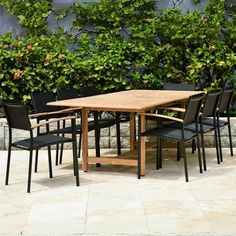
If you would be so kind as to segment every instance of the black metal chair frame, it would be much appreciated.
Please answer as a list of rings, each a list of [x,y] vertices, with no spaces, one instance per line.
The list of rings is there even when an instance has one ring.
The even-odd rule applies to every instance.
[[[221,133],[220,129],[225,126],[229,127],[228,128],[229,139],[230,149],[231,156],[233,156],[233,147],[231,130],[230,115],[230,111],[233,94],[235,89],[233,88],[235,87],[226,87],[222,89],[222,90],[217,109],[216,114],[216,123],[218,140],[220,159],[221,163],[223,160],[222,146],[221,139]],[[213,125],[214,126],[215,119],[213,118],[203,119],[203,124],[209,125]],[[224,114],[225,115],[227,120],[226,121],[222,119],[221,120],[222,114]]]
[[[77,115],[78,111],[78,109],[72,108],[60,108],[52,106],[52,107],[48,106],[47,103],[49,102],[56,101],[56,95],[55,95],[51,92],[41,92],[37,93],[33,93],[32,96],[32,102],[34,106],[36,114],[33,114],[29,116],[32,118],[36,118],[38,123],[43,120],[49,120],[53,118],[56,118],[71,115]],[[71,126],[66,126],[66,124],[65,120],[61,122],[57,122],[57,128],[55,129],[50,129],[52,128],[48,125],[46,126],[46,134],[47,133],[60,135],[64,137],[65,134],[72,134],[73,130]],[[63,148],[63,144],[62,142],[60,149],[60,157],[59,154],[59,147],[57,144],[56,158],[55,163],[56,165],[61,164],[62,164]],[[75,125],[76,133],[80,135],[79,140],[78,157],[80,157],[81,147],[82,138],[81,135],[82,131],[81,124],[77,124]],[[35,172],[37,172],[38,160],[37,155],[38,157],[38,150],[36,153],[35,168]],[[38,135],[43,134],[45,133],[40,131],[40,127],[37,130]],[[89,126],[89,130],[93,129],[92,125],[90,123]]]
[[[201,157],[200,144],[198,128],[198,119],[200,112],[202,102],[205,96],[205,93],[201,93],[197,95],[190,96],[188,102],[186,109],[178,109],[178,111],[184,111],[184,115],[183,119],[168,116],[160,114],[145,113],[145,116],[152,116],[164,119],[172,120],[180,123],[180,127],[174,127],[170,125],[162,126],[164,127],[159,127],[145,131],[145,132],[141,133],[142,136],[152,136],[157,137],[157,160],[156,165],[157,169],[162,168],[162,152],[161,145],[162,139],[174,140],[180,143],[183,143],[184,147],[184,159],[185,179],[187,183],[189,180],[188,176],[187,161],[185,147],[185,143],[190,141],[196,138],[197,140],[198,157],[200,174],[202,171],[202,164]],[[195,124],[195,130],[193,131],[186,129],[186,126],[190,124]]]
[[[116,125],[117,145],[117,155],[120,155],[121,153],[120,131],[120,122],[128,121],[124,119],[122,120],[120,120],[120,113],[118,112],[115,113],[115,117],[101,117],[101,113],[97,111],[96,111],[94,112],[93,112],[95,128],[94,127],[95,133],[95,138],[96,156],[99,157],[100,157],[100,130],[103,128],[110,127],[114,125]],[[89,86],[87,87],[81,87],[80,89],[80,93],[82,97],[86,97],[91,96],[98,95],[100,94],[96,87],[94,86]],[[96,165],[99,166],[99,164]]]
[[[202,155],[203,159],[204,170],[207,170],[206,164],[205,151],[205,147],[204,134],[209,132],[214,131],[215,143],[216,149],[217,163],[220,164],[219,143],[219,139],[217,129],[217,109],[219,101],[221,94],[221,90],[219,89],[214,91],[210,91],[207,93],[203,103],[199,117],[198,123],[199,125],[198,127],[201,138]],[[205,125],[203,121],[208,120],[208,117],[212,117],[212,125],[206,124]],[[191,124],[186,127],[186,128],[190,130],[195,130],[195,125]]]
[[[31,116],[31,118],[36,118],[38,124],[42,121],[47,121],[53,118],[57,118],[61,117],[61,113],[57,113],[60,109],[57,107],[51,107],[46,105],[48,101],[49,102],[55,101],[56,97],[52,92],[40,92],[36,93],[31,93],[33,108],[34,106],[34,111],[36,114]],[[38,162],[38,150],[36,150],[35,157],[35,172],[37,172]],[[59,153],[59,145],[57,145],[56,152],[56,165],[58,165]],[[45,131],[41,132],[42,127],[38,127],[37,130],[37,135],[45,134]],[[48,123],[46,126],[46,133],[50,133],[50,127]],[[61,144],[61,148],[60,149],[61,151],[60,156],[62,156],[63,148],[63,144]],[[60,128],[60,122],[57,122],[57,130],[61,129]],[[40,115],[35,115],[38,114]]]
[[[166,82],[165,84],[164,82],[162,89],[165,90],[186,91],[194,91],[195,89],[195,85],[192,83],[174,83]],[[175,102],[171,105],[174,106],[174,110],[173,108],[172,111],[176,111],[179,112],[179,110],[176,110],[176,107],[181,107],[185,106],[185,102]],[[181,154],[180,149],[180,145],[181,144],[177,143],[177,159],[179,162]],[[193,154],[196,149],[196,146],[195,139],[193,139],[192,142],[192,152]],[[150,120],[157,120],[159,124],[160,122],[161,121],[157,119],[159,118],[157,118],[150,116],[146,118]],[[163,114],[163,110],[165,110],[165,107],[159,107],[158,109],[158,113]],[[171,110],[169,107],[167,110]]]
[[[230,145],[230,152],[232,157],[233,155],[233,147],[231,130],[230,115],[230,111],[232,102],[233,94],[235,90],[235,88],[231,87],[227,87],[223,89],[220,100],[218,109],[217,110],[217,125],[218,129],[219,143],[220,157],[221,161],[223,161],[223,157],[221,139],[221,134],[220,129],[225,126],[228,126],[229,141]],[[224,121],[221,119],[220,118],[222,114],[225,114],[227,118],[227,121]]]
[[[76,186],[79,186],[79,182],[78,161],[76,157],[76,144],[75,121],[76,116],[69,116],[55,119],[40,123],[31,124],[28,114],[27,109],[23,104],[19,104],[8,102],[2,102],[4,110],[8,124],[9,130],[9,142],[7,164],[5,184],[8,185],[9,181],[11,154],[12,147],[28,150],[30,152],[29,157],[28,179],[27,190],[28,194],[31,189],[31,178],[32,168],[33,154],[33,150],[38,150],[43,147],[48,147],[49,176],[51,178],[53,177],[52,173],[51,150],[51,145],[55,145],[68,142],[72,142],[73,160],[73,166],[74,174],[76,178]],[[49,134],[42,134],[34,136],[33,131],[36,127],[36,130],[38,127],[48,125],[48,124],[58,122],[64,120],[71,120],[72,126],[74,131],[72,134],[72,138],[67,138],[55,135]],[[29,132],[29,138],[28,138],[14,142],[12,142],[14,132],[12,131],[16,129],[24,130]]]
[[[79,98],[77,89],[75,88],[65,88],[67,89],[62,89],[58,90],[57,95],[58,100],[64,100],[68,99]],[[78,158],[79,158],[81,154],[82,138],[82,129],[81,122],[80,124],[76,124],[76,133],[79,134],[79,141],[78,154]],[[63,133],[70,133],[72,132],[70,127],[65,127],[65,122],[63,122],[63,127],[60,131]],[[88,124],[88,130],[91,131],[95,129],[95,122],[93,121],[89,121]],[[81,119],[81,110],[75,109],[74,112],[76,112],[78,118],[79,115]],[[60,160],[59,162],[61,165],[62,161],[62,155],[60,155]],[[67,109],[65,106],[63,109]]]

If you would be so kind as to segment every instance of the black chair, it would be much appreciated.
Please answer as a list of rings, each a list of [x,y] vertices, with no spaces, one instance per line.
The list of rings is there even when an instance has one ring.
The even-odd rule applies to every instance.
[[[59,89],[57,92],[57,97],[59,100],[63,100],[77,98],[79,97],[78,92],[76,88],[62,88],[64,89]]]
[[[219,101],[221,94],[221,90],[219,89],[220,90],[210,91],[208,92],[205,97],[199,118],[198,124],[198,130],[201,136],[201,141],[204,170],[208,169],[207,168],[206,166],[205,149],[204,134],[211,131],[214,131],[215,143],[216,149],[217,163],[220,164],[219,147],[218,141],[217,126],[217,109]],[[187,129],[194,131],[195,129],[195,125],[191,124],[186,126]],[[209,117],[212,117],[212,124],[205,124],[204,122],[208,120]]]
[[[217,119],[216,122],[218,137],[220,157],[220,161],[223,161],[222,147],[221,140],[221,133],[220,129],[225,126],[229,127],[228,128],[229,141],[230,145],[230,152],[232,157],[233,155],[233,151],[232,136],[231,132],[230,115],[230,111],[232,99],[234,91],[234,87],[227,87],[223,89],[220,97],[216,115]],[[209,125],[213,125],[214,127],[214,118],[207,118],[209,119],[204,119],[203,123]],[[226,120],[221,118],[224,116],[226,119]]]
[[[34,108],[34,112],[35,110],[36,114],[31,114],[31,118],[36,118],[38,123],[43,120],[49,120],[53,118],[57,118],[70,115],[74,115],[77,111],[76,109],[70,108],[72,109],[60,108],[56,107],[47,105],[48,102],[56,101],[56,95],[51,92],[40,92],[38,93],[34,93],[31,95]],[[57,128],[55,129],[51,129],[48,124],[46,128],[46,132],[47,133],[60,135],[64,136],[66,134],[72,134],[73,130],[71,126],[66,127],[65,120],[62,123],[58,121],[57,124]],[[59,148],[58,144],[56,150],[56,159],[55,164],[57,165],[62,163],[63,148],[63,144],[61,144],[60,151],[60,158],[59,155]],[[78,153],[78,157],[80,156],[81,146],[81,135],[82,131],[80,123],[75,125],[76,133],[80,134],[79,143]],[[38,151],[36,151],[35,168],[35,172],[37,172],[38,156]],[[41,131],[40,126],[37,130],[37,135],[44,134],[45,132],[45,131]]]
[[[58,100],[64,100],[69,99],[78,98],[78,96],[77,89],[73,88],[68,88],[70,89],[62,89],[58,90],[57,95]],[[82,137],[82,129],[81,124],[77,125],[76,126],[76,133],[79,134],[79,140],[78,155],[78,159],[80,156],[81,151]],[[70,127],[67,127],[67,129],[64,121],[63,123],[63,127],[64,131],[62,135],[64,135],[64,133],[71,133],[72,131]],[[63,146],[61,149],[61,153],[59,163],[60,165],[62,162],[62,158]],[[64,107],[65,110],[68,107]],[[77,115],[79,112],[80,111],[77,111]]]
[[[164,83],[162,89],[165,90],[186,91],[194,91],[195,89],[195,85],[192,83]],[[162,125],[163,122],[163,119],[157,118],[158,117],[147,116],[146,120],[156,120],[159,125]],[[175,103],[171,104],[172,106],[177,107],[182,107],[186,105],[182,102],[173,102]],[[177,144],[177,159],[179,162],[180,158],[180,147],[178,142]],[[196,145],[195,140],[194,138],[192,141],[192,153],[194,153],[196,149]],[[158,113],[163,114],[163,110],[165,107],[163,108],[159,107],[158,109]],[[170,121],[164,121],[165,122],[172,122]],[[169,109],[170,108],[166,109],[169,110]]]
[[[40,115],[39,117],[33,116],[30,118],[36,118],[38,124],[41,121],[46,120],[46,121],[53,118],[59,118],[60,116],[60,114],[55,113],[60,110],[58,107],[50,106],[46,106],[47,102],[50,102],[55,101],[56,98],[54,94],[50,92],[42,92],[37,93],[33,93],[31,94],[32,102],[34,109],[33,113],[40,113]],[[36,150],[35,157],[35,172],[37,172],[38,156],[38,150]],[[59,145],[57,145],[56,152],[56,165],[58,165],[59,151]],[[46,132],[41,130],[43,127],[38,126],[40,127],[37,127],[37,135],[41,135],[39,134],[44,133]],[[60,127],[60,122],[57,122],[57,131]],[[47,133],[49,132],[49,125],[48,123],[46,127]],[[41,115],[41,114],[45,114],[46,115]]]
[[[76,177],[76,185],[79,186],[79,182],[78,163],[76,156],[76,135],[77,134],[73,133],[72,138],[67,138],[55,135],[48,134],[33,136],[33,129],[37,128],[43,125],[44,126],[50,123],[68,119],[70,119],[73,127],[75,126],[75,116],[69,116],[67,117],[54,119],[46,122],[40,123],[33,125],[31,124],[29,119],[27,110],[25,106],[21,104],[2,102],[6,118],[7,118],[9,130],[9,139],[8,156],[7,163],[6,178],[5,183],[7,186],[9,182],[9,178],[11,155],[11,151],[12,147],[14,147],[30,151],[29,159],[28,178],[27,192],[29,193],[31,189],[31,178],[32,168],[33,150],[38,150],[43,147],[48,147],[49,176],[51,178],[53,177],[52,173],[51,152],[51,145],[55,145],[68,142],[71,142],[73,147],[73,158],[74,174]],[[15,129],[25,130],[29,132],[29,138],[13,142],[12,141],[14,133],[13,130]]]
[[[79,98],[77,89],[75,88],[66,88],[58,90],[57,95],[58,100],[63,100],[70,99]],[[81,124],[76,124],[76,133],[79,134],[79,144],[78,153],[78,157],[80,157],[82,140],[82,128]],[[94,121],[89,121],[88,124],[88,131],[91,131],[95,129],[95,125]],[[65,128],[65,123],[63,123],[63,133],[70,133],[72,132],[70,127]],[[80,110],[75,110],[77,114],[77,116],[80,116]],[[60,165],[62,162],[62,154],[60,157]],[[63,108],[66,109],[66,108],[67,107]]]
[[[162,167],[162,154],[161,143],[163,139],[173,140],[179,143],[183,143],[184,149],[183,156],[184,160],[185,178],[188,183],[188,176],[187,161],[185,147],[185,143],[190,141],[196,138],[197,140],[198,153],[198,157],[200,173],[202,173],[202,168],[201,157],[199,137],[198,130],[198,119],[202,103],[206,93],[200,93],[200,94],[189,97],[188,103],[184,113],[183,119],[168,116],[160,114],[152,114],[146,113],[145,116],[153,116],[171,120],[176,121],[180,123],[180,127],[174,127],[168,124],[162,127],[159,127],[145,131],[145,132],[141,133],[142,136],[152,136],[157,137],[157,169]],[[186,129],[186,127],[191,124],[195,124],[195,130],[193,131]]]
[[[117,145],[117,154],[120,155],[121,153],[120,131],[120,122],[123,122],[128,121],[128,116],[126,120],[123,116],[121,119],[120,114],[121,113],[117,112],[116,111],[115,116],[116,117],[112,116],[101,117],[101,113],[96,111],[94,112],[93,113],[94,117],[95,129],[95,134],[96,152],[96,156],[99,157],[100,157],[100,130],[103,128],[112,127],[110,126],[116,125]],[[84,97],[99,95],[100,93],[95,86],[90,86],[86,87],[81,87],[80,90],[80,94]]]

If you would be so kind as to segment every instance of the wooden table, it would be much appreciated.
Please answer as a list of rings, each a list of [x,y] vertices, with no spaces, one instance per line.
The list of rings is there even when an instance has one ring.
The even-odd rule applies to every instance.
[[[57,101],[48,103],[48,105],[77,108],[82,110],[82,146],[83,170],[88,171],[88,163],[103,163],[121,165],[134,166],[138,166],[138,176],[145,175],[145,137],[139,137],[139,151],[140,156],[134,160],[135,159],[131,159],[112,157],[88,157],[88,111],[103,111],[126,112],[130,112],[130,150],[134,150],[135,146],[134,142],[135,140],[134,134],[135,124],[135,113],[139,114],[139,133],[145,131],[145,117],[143,114],[148,111],[155,109],[161,106],[170,104],[174,102],[188,99],[192,95],[199,93],[199,92],[194,91],[147,90],[127,90],[129,91],[124,91],[80,98]]]

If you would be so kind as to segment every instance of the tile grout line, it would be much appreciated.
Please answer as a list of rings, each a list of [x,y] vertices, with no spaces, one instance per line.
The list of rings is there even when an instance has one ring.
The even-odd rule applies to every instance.
[[[87,215],[89,203],[89,199],[91,186],[91,174],[88,175],[90,175],[89,182],[89,187],[87,197],[87,201],[85,214],[85,218],[84,231],[83,229],[84,234],[86,234],[87,222],[88,215],[87,217]]]
[[[147,216],[146,216],[144,207],[142,195],[141,196],[140,188],[138,188],[138,191],[140,198],[142,206],[143,212],[145,219],[145,223],[147,227],[148,231],[148,234],[152,233],[150,231],[150,230],[147,218]],[[139,184],[140,185],[138,181],[138,186],[139,187],[140,187]]]

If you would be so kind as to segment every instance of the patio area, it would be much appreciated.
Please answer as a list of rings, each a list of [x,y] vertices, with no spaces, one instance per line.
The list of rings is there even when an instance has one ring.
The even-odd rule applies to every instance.
[[[47,151],[40,151],[39,167],[38,172],[32,174],[32,190],[31,194],[26,193],[28,162],[28,152],[22,151],[13,151],[9,186],[4,186],[7,151],[0,151],[0,173],[2,181],[0,187],[0,235],[236,235],[236,158],[230,156],[229,149],[224,149],[224,162],[219,165],[216,163],[215,148],[206,148],[208,170],[201,175],[198,169],[197,156],[192,154],[190,149],[187,150],[190,182],[186,183],[184,177],[183,160],[177,163],[175,149],[164,149],[163,167],[160,171],[155,169],[155,149],[147,149],[147,175],[139,180],[136,175],[136,169],[132,167],[126,167],[107,165],[97,168],[93,165],[89,165],[89,172],[85,173],[80,169],[80,187],[75,187],[75,179],[72,172],[71,150],[65,151],[62,165],[53,166],[54,179],[48,179]],[[103,155],[110,155],[117,150],[102,150]]]

